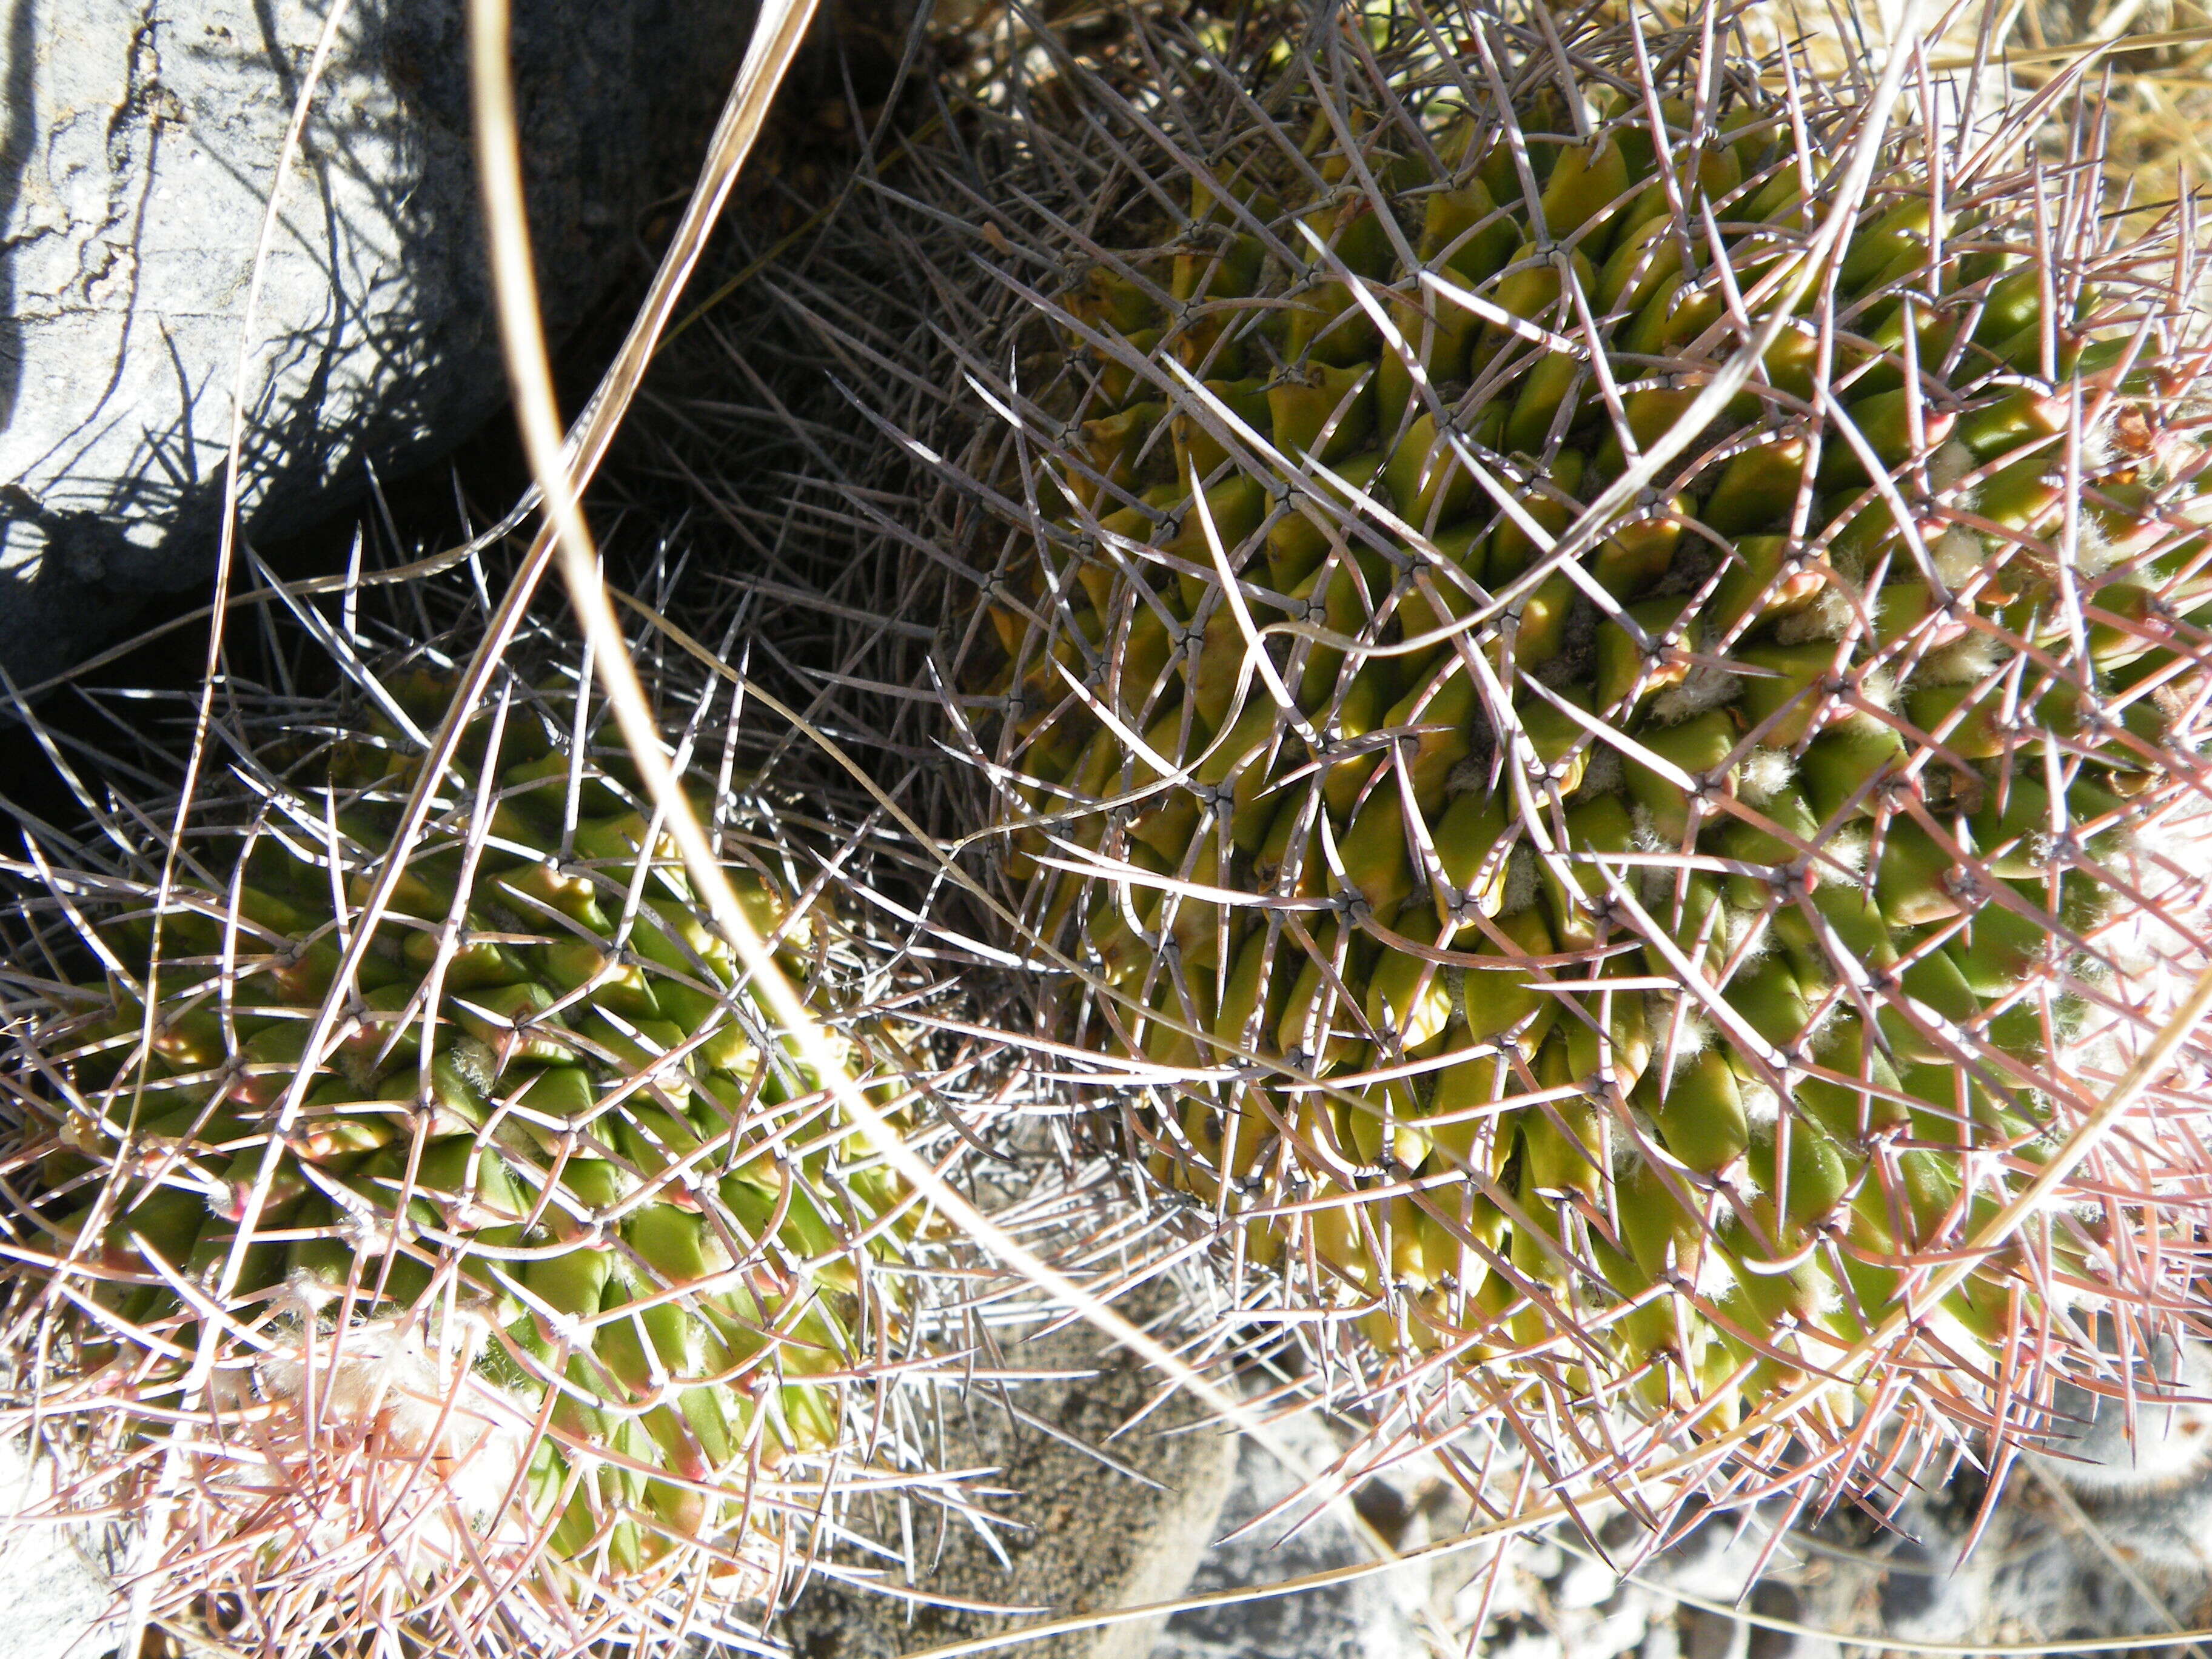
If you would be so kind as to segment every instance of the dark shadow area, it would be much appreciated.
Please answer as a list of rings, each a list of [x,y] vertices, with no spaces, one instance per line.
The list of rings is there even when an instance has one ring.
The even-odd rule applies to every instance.
[[[198,597],[216,565],[242,292],[277,138],[237,110],[253,88],[287,115],[301,87],[300,48],[264,4],[245,31],[183,27],[161,8],[131,46],[120,104],[86,209],[68,222],[86,270],[24,311],[23,274],[0,252],[0,314],[26,317],[0,343],[0,373],[21,380],[3,474],[20,491],[0,503],[0,534],[64,553],[0,582],[0,663],[20,684],[43,681],[156,616],[165,593]],[[434,462],[493,414],[505,392],[477,202],[462,3],[375,0],[357,9],[319,88],[298,167],[287,180],[262,292],[244,426],[243,526],[268,557],[365,499],[373,472],[390,481]],[[661,200],[688,185],[750,28],[750,0],[635,0],[580,8],[570,0],[522,0],[514,23],[514,58],[541,301],[549,332],[578,362],[594,318],[633,303],[650,268]],[[58,44],[36,38],[32,0],[12,0],[6,148],[0,154],[0,191],[27,199],[44,185],[33,59]],[[64,345],[86,358],[84,384],[53,372]]]
[[[38,697],[37,723],[88,778],[139,752],[164,776],[172,769],[207,653],[205,573],[184,587],[152,584],[99,513],[66,511],[21,495],[0,498],[0,516],[43,535],[55,549],[36,580],[82,595],[93,589],[108,638],[143,642]],[[285,581],[343,573],[360,538],[365,569],[385,568],[450,548],[499,520],[529,486],[530,477],[504,398],[505,377],[487,307],[479,377],[492,412],[457,449],[373,459],[380,492],[358,458],[353,501],[283,536],[244,537],[233,594],[253,591],[246,547]],[[849,165],[853,123],[821,113],[890,85],[903,27],[874,1],[828,7],[714,239],[724,252],[703,264],[692,295],[709,295],[731,270],[730,250],[757,248],[805,223],[834,194],[825,182]],[[681,153],[670,187],[655,198],[625,204],[624,258],[611,288],[593,303],[571,302],[572,320],[556,356],[556,382],[567,417],[580,410],[620,345],[684,204],[714,111],[693,112],[684,143],[676,143],[674,112],[655,141]],[[679,493],[661,489],[660,446],[623,434],[594,489],[594,511],[604,532],[623,526],[604,550],[615,568],[687,515]],[[236,605],[225,638],[232,671],[242,678],[318,691],[336,675],[276,603]],[[86,817],[34,732],[0,713],[0,816],[11,809],[70,833],[82,832]],[[467,107],[459,38],[418,33],[391,66],[392,79],[433,107]],[[193,477],[181,465],[191,434],[176,433],[164,458],[149,442],[152,472],[179,516],[171,538],[197,533],[212,557],[222,477]],[[734,374],[726,356],[696,333],[656,363],[647,391]],[[335,465],[329,437],[264,409],[252,442],[289,444],[318,471]],[[779,489],[767,455],[718,457],[717,478],[742,490]],[[701,528],[696,512],[684,535],[709,565],[745,562],[747,550]],[[744,335],[741,295],[715,319]],[[300,212],[321,211],[295,179],[291,200]],[[532,167],[558,187],[555,161],[533,155]],[[0,635],[5,635],[11,598],[0,583]],[[409,418],[404,388],[398,411],[378,411],[381,422]],[[292,347],[304,358],[324,347],[306,338]],[[541,280],[558,252],[539,246]],[[467,143],[465,125],[452,126],[451,142]],[[325,596],[318,605],[335,617],[337,600]]]
[[[442,463],[390,483],[366,507],[257,550],[266,564],[285,580],[336,574],[345,570],[358,535],[370,569],[434,552],[462,540],[459,502],[466,501],[471,522],[479,531],[501,516],[527,486],[529,476],[512,421],[503,410]],[[207,645],[206,618],[167,627],[205,607],[207,594],[197,588],[155,595],[138,609],[130,625],[143,642],[86,674],[87,688],[60,686],[37,701],[34,720],[81,775],[97,776],[106,757],[130,760],[137,748],[165,754],[179,740],[191,694],[200,685]],[[0,720],[0,818],[21,814],[72,833],[82,830],[86,815],[36,732],[20,718]],[[276,604],[236,606],[225,636],[229,661],[240,677],[261,681],[271,665],[272,630],[295,632]],[[137,694],[126,703],[106,689],[119,686]],[[131,709],[143,710],[144,723],[125,725]],[[251,591],[253,578],[244,575],[239,591]],[[53,553],[68,550],[49,540]]]

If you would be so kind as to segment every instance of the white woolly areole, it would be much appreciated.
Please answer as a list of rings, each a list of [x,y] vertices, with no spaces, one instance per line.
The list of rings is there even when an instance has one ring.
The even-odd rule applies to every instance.
[[[1710,1047],[1716,1037],[1713,1025],[1702,1012],[1685,1001],[1675,1006],[1682,1010],[1678,1024],[1671,1011],[1655,1021],[1655,1054],[1664,1056],[1671,1040],[1673,1061],[1666,1079],[1670,1085],[1683,1066]]]
[[[2070,562],[2072,568],[2081,577],[2095,577],[2106,574],[2112,566],[2112,544],[2102,525],[2093,514],[2083,512],[2076,515],[2076,537]]]
[[[1956,437],[1947,440],[1929,459],[1928,469],[1929,483],[1933,489],[1939,493],[1950,490],[1974,469],[1975,464],[1972,451]]]
[[[1976,684],[1985,679],[2002,665],[2006,653],[1998,641],[1989,635],[1975,631],[1924,655],[1911,675],[1916,683],[1930,685]]]
[[[1935,540],[1929,549],[1933,569],[1946,587],[1955,592],[1963,588],[1991,562],[1993,550],[1985,544],[1984,537],[1969,529],[1954,526]],[[2004,550],[2002,543],[1995,551]]]
[[[1693,665],[1680,683],[1658,694],[1651,706],[1652,717],[1663,724],[1676,724],[1734,701],[1741,690],[1741,679],[1736,674],[1706,665]]]
[[[1836,640],[1843,638],[1856,624],[1857,613],[1849,597],[1832,584],[1821,588],[1804,608],[1779,619],[1773,627],[1777,641],[1784,644],[1797,644],[1821,639]]]
[[[1826,870],[1839,866],[1855,876],[1863,874],[1866,867],[1871,844],[1871,830],[1863,823],[1855,822],[1841,827],[1819,845]]]
[[[1697,1295],[1709,1303],[1719,1304],[1733,1296],[1741,1294],[1734,1270],[1721,1250],[1715,1247],[1708,1236],[1699,1249],[1693,1281]]]
[[[1753,806],[1763,806],[1787,787],[1795,773],[1795,760],[1786,750],[1768,747],[1755,748],[1740,766],[1737,785],[1739,797]]]
[[[261,1463],[239,1459],[229,1479],[254,1490],[276,1484],[325,1501],[308,1535],[318,1547],[342,1552],[374,1522],[396,1536],[403,1521],[417,1572],[466,1563],[465,1526],[477,1548],[526,1549],[532,1534],[526,1514],[507,1501],[527,1457],[532,1424],[527,1407],[475,1370],[490,1334],[483,1316],[465,1310],[430,1330],[423,1317],[394,1316],[336,1330],[301,1324],[284,1330],[246,1371],[219,1374],[218,1402],[241,1418]],[[319,1470],[341,1471],[351,1490],[322,1495],[313,1483]]]
[[[1753,1130],[1762,1132],[1763,1137],[1771,1141],[1781,1112],[1781,1097],[1770,1085],[1763,1081],[1740,1078],[1738,1086],[1747,1123]]]
[[[1777,943],[1769,913],[1761,908],[1735,906],[1724,899],[1715,913],[1723,919],[1714,929],[1714,945],[1709,948],[1709,964],[1741,953],[1741,971],[1747,971],[1771,955]]]
[[[1607,1137],[1607,1170],[1617,1181],[1626,1176],[1643,1162],[1643,1155],[1638,1146],[1636,1137],[1622,1133],[1612,1133]],[[1632,1100],[1625,1107],[1630,1120],[1644,1139],[1656,1144],[1662,1141],[1656,1122],[1644,1109]]]
[[[2108,569],[2112,562],[2112,541],[2102,521],[2094,514],[2084,511],[2077,516],[2076,539],[2073,568],[2083,574],[2099,574]]]
[[[2119,453],[2116,440],[2115,425],[2118,405],[2108,404],[2102,415],[2082,428],[2078,442],[2078,452],[2081,471],[2088,475],[2100,472],[2112,464]]]

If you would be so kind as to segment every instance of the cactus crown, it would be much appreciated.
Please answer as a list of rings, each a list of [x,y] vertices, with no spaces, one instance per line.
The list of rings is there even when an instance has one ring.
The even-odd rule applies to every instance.
[[[2124,1387],[2085,1333],[2092,1308],[2144,1334],[2177,1317],[2200,1241],[2201,1042],[2001,1240],[1989,1229],[2098,1105],[2201,965],[2202,862],[2171,852],[2202,815],[2209,550],[2197,260],[2181,222],[2122,240],[2092,167],[2046,167],[2023,120],[1923,126],[1933,94],[1897,103],[1728,58],[1723,12],[1674,35],[1484,8],[1381,13],[1285,7],[1230,25],[1126,22],[1077,46],[1047,33],[957,111],[961,134],[880,187],[887,234],[941,313],[905,331],[788,278],[789,313],[839,350],[921,364],[892,388],[845,392],[889,426],[938,532],[914,568],[939,573],[950,621],[933,671],[998,831],[992,872],[1037,958],[1060,964],[1047,1015],[1143,1102],[1119,1120],[1186,1224],[1214,1233],[1243,1319],[1278,1313],[1320,1348],[1327,1385],[1376,1412],[1377,1455],[1486,1419],[1539,1446],[1562,1484],[1666,1469],[1681,1487],[1799,1470],[1828,1495],[1882,1486],[1929,1449],[2036,1437],[2059,1378]]]

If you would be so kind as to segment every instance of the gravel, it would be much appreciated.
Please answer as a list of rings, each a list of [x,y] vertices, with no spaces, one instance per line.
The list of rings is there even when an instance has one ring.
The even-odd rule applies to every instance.
[[[1821,1632],[1941,1643],[2020,1644],[2141,1636],[2212,1625],[2212,1474],[2154,1437],[2186,1432],[2200,1407],[2142,1411],[2139,1447],[2099,1429],[2071,1437],[2072,1457],[2023,1458],[1968,1553],[1987,1486],[1974,1469],[1905,1497],[1886,1517],[1851,1506],[1797,1525],[1776,1543],[1771,1530],[1787,1518],[1779,1505],[1705,1516],[1666,1549],[1647,1553],[1650,1535],[1626,1514],[1598,1515],[1596,1547],[1574,1532],[1542,1534],[1437,1557],[1425,1583],[1401,1575],[1394,1595],[1354,1601],[1351,1585],[1177,1615],[1153,1659],[1334,1659],[1352,1655],[1478,1654],[1487,1659],[1830,1659],[1865,1653]],[[1291,1504],[1267,1527],[1217,1549],[1199,1572],[1198,1588],[1260,1583],[1365,1559],[1352,1535],[1324,1516],[1278,1549],[1271,1541],[1311,1506]],[[1412,1541],[1454,1535],[1466,1525],[1465,1501],[1435,1464],[1413,1462],[1389,1476]],[[1291,1489],[1268,1460],[1247,1451],[1224,1526],[1284,1501]],[[1424,1600],[1437,1611],[1437,1624],[1425,1638],[1418,1615]],[[2170,1471],[2155,1483],[2133,1473],[2148,1468]]]

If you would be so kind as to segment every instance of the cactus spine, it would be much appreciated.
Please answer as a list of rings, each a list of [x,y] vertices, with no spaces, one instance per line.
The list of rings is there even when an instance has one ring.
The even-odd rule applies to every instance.
[[[121,877],[27,864],[15,872],[48,960],[94,965],[74,983],[21,974],[11,1090],[26,1118],[7,1179],[27,1200],[8,1249],[16,1328],[69,1358],[40,1406],[50,1417],[120,1402],[126,1462],[161,1446],[185,1469],[179,1507],[156,1604],[181,1612],[243,1594],[254,1620],[289,1634],[403,1630],[418,1651],[466,1649],[486,1619],[563,1653],[679,1626],[732,1629],[732,1609],[774,1597],[803,1555],[803,1532],[867,1450],[853,1411],[878,1368],[916,1358],[915,1260],[927,1215],[856,1146],[748,987],[732,949],[700,921],[683,871],[625,759],[579,742],[588,701],[572,677],[506,689],[465,721],[459,757],[435,782],[428,829],[404,850],[392,838],[453,690],[451,674],[415,669],[383,681],[371,708],[317,709],[286,738],[244,755],[256,794],[203,802],[157,917],[157,852]],[[738,889],[790,969],[831,987],[850,945],[829,900],[769,839],[725,832]],[[889,1032],[862,1027],[854,1050],[866,1079]],[[391,858],[403,866],[380,916],[364,912]],[[373,932],[349,980],[339,974],[363,927]]]
[[[962,358],[1019,440],[951,422],[922,441],[980,504],[945,522],[986,602],[957,609],[943,678],[994,793],[1005,888],[1033,939],[1066,963],[1061,1031],[1120,1060],[1150,1104],[1131,1117],[1150,1176],[1208,1218],[1260,1298],[1328,1310],[1363,1399],[1380,1376],[1421,1378],[1437,1428],[1504,1405],[1569,1468],[1589,1468],[1600,1419],[1648,1445],[1725,1439],[1753,1462],[1812,1456],[1838,1487],[1876,1478],[1865,1406],[1941,1436],[2034,1434],[2050,1396],[2012,1368],[2020,1344],[2089,1372],[2075,1304],[2150,1305],[2151,1237],[2179,1249],[2203,1222],[2178,1166],[2106,1204],[2094,1152],[2048,1206],[1939,1301],[1923,1290],[2027,1185],[2096,1100],[2081,1056],[2137,1048],[2156,1021],[2111,1002],[2112,935],[2146,903],[2143,854],[2203,784],[2208,556],[2198,325],[2159,285],[2176,244],[2099,240],[2092,182],[2052,179],[1910,128],[1887,134],[1863,197],[1848,193],[1853,142],[1882,112],[1807,83],[1784,99],[1690,36],[1588,32],[1564,44],[1486,15],[1432,33],[1297,10],[1304,36],[1146,37],[1167,82],[1119,92],[1109,59],[1060,67],[1101,145],[1006,143],[1050,212],[1006,202],[998,321]],[[1784,304],[1794,307],[1737,392],[1711,410],[1698,400]],[[1689,441],[1607,514],[1589,508],[1670,434]],[[1840,214],[1845,234],[1811,265],[1820,228]]]

